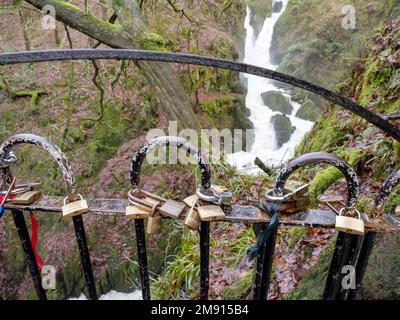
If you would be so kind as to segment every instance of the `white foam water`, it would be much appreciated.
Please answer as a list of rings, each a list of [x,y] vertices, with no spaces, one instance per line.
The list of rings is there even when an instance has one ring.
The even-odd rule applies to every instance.
[[[276,87],[271,80],[251,75],[243,74],[247,81],[247,87],[246,106],[250,111],[250,120],[254,126],[255,140],[249,152],[243,151],[227,155],[227,160],[230,164],[247,173],[256,173],[260,171],[254,164],[254,159],[258,157],[267,164],[272,165],[276,165],[288,159],[293,156],[295,147],[301,140],[307,131],[312,128],[313,123],[294,117],[300,106],[298,103],[291,101],[290,95],[283,90]],[[255,38],[253,27],[250,24],[251,11],[247,6],[247,14],[244,25],[246,32],[245,53],[244,62],[273,70],[279,66],[271,64],[270,57],[270,51],[272,42],[274,26],[287,7],[288,0],[281,0],[282,4],[282,9],[278,12],[274,13],[265,19],[263,26],[257,38]],[[296,129],[288,142],[277,148],[277,142],[274,129],[271,121],[271,117],[279,113],[273,111],[266,106],[262,100],[261,93],[271,90],[279,91],[285,96],[289,98],[293,107],[293,111],[289,117],[292,124]]]
[[[142,294],[141,290],[136,290],[130,293],[126,293],[118,292],[114,290],[111,290],[111,291],[107,293],[100,296],[98,300],[142,300]],[[87,298],[82,292],[79,297],[73,298],[69,298],[69,300],[87,300]]]

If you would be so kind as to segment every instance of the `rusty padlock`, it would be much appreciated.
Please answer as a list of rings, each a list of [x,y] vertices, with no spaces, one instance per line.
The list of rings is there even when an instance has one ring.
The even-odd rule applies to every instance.
[[[341,208],[339,215],[336,217],[335,230],[343,232],[349,234],[359,235],[363,235],[365,233],[364,226],[364,221],[361,216],[360,212],[357,210],[352,210],[357,213],[358,217],[358,218],[351,217],[342,215],[344,214],[345,208]]]

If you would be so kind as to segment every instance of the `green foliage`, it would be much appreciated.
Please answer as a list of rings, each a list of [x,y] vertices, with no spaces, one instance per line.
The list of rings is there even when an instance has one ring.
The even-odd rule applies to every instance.
[[[298,284],[294,290],[284,297],[285,300],[321,300],[327,276],[333,252],[335,247],[336,237],[333,237],[328,243],[321,255],[316,265],[306,273],[302,280]]]
[[[340,170],[335,167],[330,167],[326,169],[318,172],[310,184],[309,190],[311,203],[311,207],[316,207],[318,203],[317,197],[322,194],[332,185],[341,178],[344,177]],[[345,159],[352,167],[356,167],[358,163],[366,154],[362,149],[353,149],[347,153]]]
[[[139,43],[141,48],[145,50],[164,51],[168,51],[173,44],[172,40],[167,40],[165,39],[160,35],[156,33],[142,33],[139,37]]]
[[[247,250],[251,247],[255,245],[256,241],[256,238],[252,227],[249,227],[242,232],[242,233],[238,235],[238,239],[235,241],[229,244],[228,249],[231,254],[228,254],[227,260],[232,267],[237,267],[242,258],[246,255]]]
[[[4,111],[0,114],[0,140],[3,141],[7,138],[12,134],[14,133],[14,128],[16,124],[16,115],[15,110],[14,110],[10,108]]]
[[[166,267],[163,273],[152,285],[152,291],[158,299],[181,299],[182,289],[190,297],[194,298],[198,294],[199,286],[200,266],[199,243],[198,234],[188,229],[183,229],[181,243],[175,256],[167,262]],[[182,228],[182,223],[178,226]]]
[[[308,228],[300,227],[295,227],[291,229],[290,234],[290,239],[289,250],[292,251],[296,245],[303,237],[307,235],[308,231]]]
[[[253,271],[251,270],[242,275],[237,283],[224,287],[221,294],[224,300],[241,300],[247,297],[252,287],[253,279]]]

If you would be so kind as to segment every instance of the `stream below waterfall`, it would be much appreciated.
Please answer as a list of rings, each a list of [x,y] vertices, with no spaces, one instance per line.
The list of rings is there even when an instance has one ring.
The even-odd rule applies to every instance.
[[[277,165],[293,156],[295,147],[301,140],[307,131],[312,128],[314,123],[297,118],[295,115],[300,107],[298,103],[292,101],[290,95],[282,89],[278,88],[271,80],[251,75],[243,74],[243,76],[247,81],[247,86],[246,107],[250,112],[250,120],[254,126],[254,143],[248,152],[243,151],[227,155],[227,160],[231,165],[235,166],[240,170],[247,173],[256,173],[261,170],[253,164],[256,156],[269,165]],[[270,52],[273,36],[274,27],[279,18],[286,9],[289,0],[282,0],[280,1],[273,1],[273,5],[277,2],[282,2],[281,8],[265,19],[263,26],[259,34],[256,39],[253,27],[250,24],[251,12],[247,6],[247,13],[244,25],[246,32],[244,62],[273,70],[279,66],[271,64],[270,57]],[[291,123],[295,128],[288,141],[282,144],[279,148],[274,127],[271,121],[274,115],[280,114],[279,112],[273,111],[264,103],[261,94],[269,91],[277,91],[287,98],[292,106],[292,112],[287,115]]]

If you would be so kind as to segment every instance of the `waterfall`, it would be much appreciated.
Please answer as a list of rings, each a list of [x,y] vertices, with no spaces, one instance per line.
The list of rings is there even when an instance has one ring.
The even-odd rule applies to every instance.
[[[260,171],[254,164],[254,159],[258,157],[267,164],[272,165],[276,165],[288,159],[293,156],[295,147],[301,140],[305,133],[312,128],[314,123],[294,117],[301,105],[293,101],[288,93],[274,85],[273,81],[263,78],[251,75],[243,74],[243,77],[247,79],[247,87],[246,106],[250,111],[250,120],[254,126],[254,143],[248,152],[243,151],[227,155],[227,160],[230,164],[247,173],[255,173]],[[281,0],[282,6],[279,12],[274,12],[271,16],[266,18],[262,28],[257,38],[255,38],[253,27],[250,24],[251,11],[247,6],[247,14],[244,25],[246,32],[245,51],[244,62],[266,68],[274,70],[279,66],[272,65],[270,59],[270,52],[275,24],[286,9],[289,0]],[[271,110],[264,103],[261,97],[261,93],[272,90],[281,92],[284,96],[288,98],[293,108],[292,113],[288,116],[293,126],[296,127],[289,140],[279,148],[277,146],[277,141],[274,128],[271,122],[271,117],[279,113]],[[273,1],[273,4],[280,1]]]

